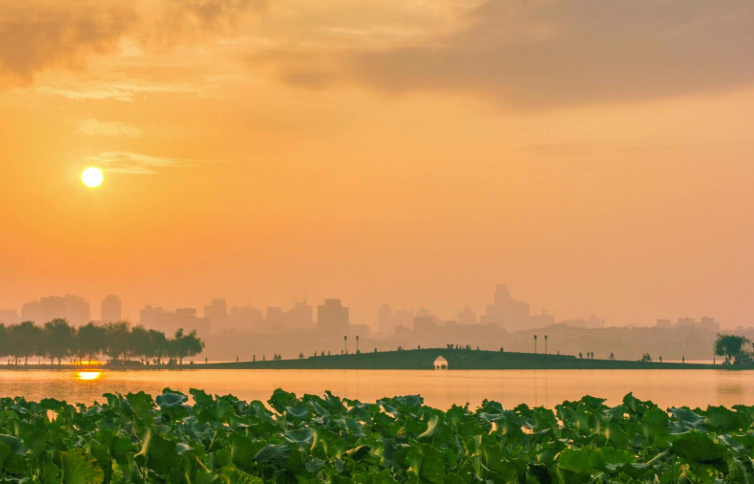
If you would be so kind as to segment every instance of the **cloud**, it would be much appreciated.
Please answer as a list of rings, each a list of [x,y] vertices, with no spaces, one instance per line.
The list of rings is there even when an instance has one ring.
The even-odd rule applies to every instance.
[[[706,0],[489,0],[472,10],[463,21],[465,26],[457,32],[408,45],[379,50],[355,49],[348,51],[314,52],[310,62],[305,54],[298,57],[282,56],[275,66],[281,78],[293,85],[321,88],[323,83],[353,83],[391,93],[422,91],[452,91],[479,94],[510,105],[527,108],[543,108],[605,102],[641,101],[680,95],[735,89],[754,83],[754,3],[750,0],[728,0],[717,2]],[[272,62],[253,58],[250,62]]]
[[[122,36],[135,26],[137,19],[133,10],[125,2],[89,3],[83,8],[77,8],[67,2],[45,3],[32,1],[0,5],[0,74],[7,72],[23,82],[30,82],[37,72],[57,66],[73,67],[80,66],[87,55],[94,53],[106,53],[113,50]]]
[[[103,152],[97,155],[89,156],[84,158],[83,162],[88,165],[93,165],[102,167],[105,172],[141,175],[158,174],[160,169],[169,168],[182,168],[189,167],[200,162],[197,160],[193,160],[152,156],[129,152],[117,151]]]
[[[55,68],[80,69],[85,67],[89,58],[117,52],[122,48],[134,52],[134,42],[149,47],[162,48],[184,43],[191,43],[208,33],[217,34],[235,26],[239,19],[248,12],[263,10],[267,0],[157,0],[146,2],[135,0],[75,0],[60,2],[45,0],[26,0],[22,2],[0,2],[0,75],[12,78],[19,84],[31,84],[38,73]]]
[[[77,132],[89,136],[123,137],[134,138],[140,138],[143,134],[142,129],[121,122],[100,120],[96,118],[86,118],[78,122]]]
[[[86,100],[114,100],[126,102],[132,102],[138,94],[155,93],[177,93],[198,92],[200,88],[184,83],[177,84],[134,79],[127,82],[104,79],[88,79],[43,86],[39,87],[37,91],[60,96],[77,101]]]

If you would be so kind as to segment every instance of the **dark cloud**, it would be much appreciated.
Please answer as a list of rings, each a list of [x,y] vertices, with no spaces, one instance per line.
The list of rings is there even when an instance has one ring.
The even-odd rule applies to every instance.
[[[0,75],[4,74],[25,82],[30,82],[38,72],[55,67],[78,68],[85,66],[88,56],[114,52],[122,38],[129,38],[143,46],[173,44],[191,41],[208,33],[217,33],[233,27],[245,13],[264,9],[267,0],[162,0],[140,4],[131,0],[113,0],[105,1],[76,0],[68,1],[28,0],[11,5],[0,3]]]
[[[83,64],[86,54],[110,52],[126,32],[133,28],[136,22],[135,12],[125,4],[110,4],[107,8],[92,6],[94,8],[78,9],[50,3],[43,8],[36,8],[28,4],[19,3],[13,6],[0,6],[0,74],[8,73],[24,81],[31,81],[35,73],[51,67],[60,66],[74,67]]]
[[[508,104],[531,108],[590,103],[645,100],[692,93],[739,88],[754,82],[754,2],[746,0],[491,0],[472,10],[464,29],[454,34],[416,45],[377,51],[360,51],[333,54],[334,66],[299,61],[280,65],[281,75],[290,82],[310,86],[312,78],[354,82],[390,92],[421,90],[451,90],[477,93],[496,98]]]

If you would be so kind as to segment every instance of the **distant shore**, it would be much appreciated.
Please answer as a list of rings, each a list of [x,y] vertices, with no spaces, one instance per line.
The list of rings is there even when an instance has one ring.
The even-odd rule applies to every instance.
[[[447,370],[529,370],[533,369],[568,370],[584,369],[599,370],[643,370],[652,369],[697,370],[701,369],[716,370],[745,370],[754,368],[723,365],[655,361],[651,362],[620,360],[579,358],[575,356],[462,349],[429,348],[419,349],[313,357],[294,359],[214,363],[194,362],[185,364],[145,365],[139,363],[90,365],[66,364],[61,365],[41,364],[17,365],[0,365],[0,370],[76,370],[80,371],[115,370],[183,370],[216,369],[343,370],[433,370],[442,368],[443,361],[437,358],[444,358]]]

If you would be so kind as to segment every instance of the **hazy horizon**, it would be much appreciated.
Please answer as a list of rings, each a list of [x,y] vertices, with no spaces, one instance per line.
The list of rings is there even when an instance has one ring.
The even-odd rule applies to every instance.
[[[135,319],[143,305],[201,308],[214,297],[226,297],[230,306],[286,306],[305,297],[314,305],[334,296],[352,309],[351,321],[374,324],[377,306],[387,302],[395,308],[427,308],[446,319],[467,305],[482,313],[497,283],[508,283],[514,296],[563,320],[597,315],[610,325],[651,324],[658,318],[714,316],[726,327],[749,326],[754,307],[754,222],[747,207],[754,206],[751,117],[754,100],[754,3],[745,0],[711,3],[701,0],[628,1],[396,0],[290,0],[26,1],[0,0],[0,265],[0,308],[15,309],[44,295],[77,294],[89,300],[95,315],[105,294],[118,294],[124,302],[123,314]],[[106,179],[98,189],[83,187],[79,174],[90,165],[101,168]]]

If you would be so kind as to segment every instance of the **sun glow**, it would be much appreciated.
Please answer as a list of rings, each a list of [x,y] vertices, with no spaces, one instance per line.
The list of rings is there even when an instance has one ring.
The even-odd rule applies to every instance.
[[[103,172],[99,168],[95,167],[89,167],[84,170],[81,175],[82,182],[89,188],[95,188],[99,187],[102,183],[104,179]]]
[[[82,381],[92,381],[100,379],[103,373],[99,371],[80,371],[76,373],[76,379]]]

